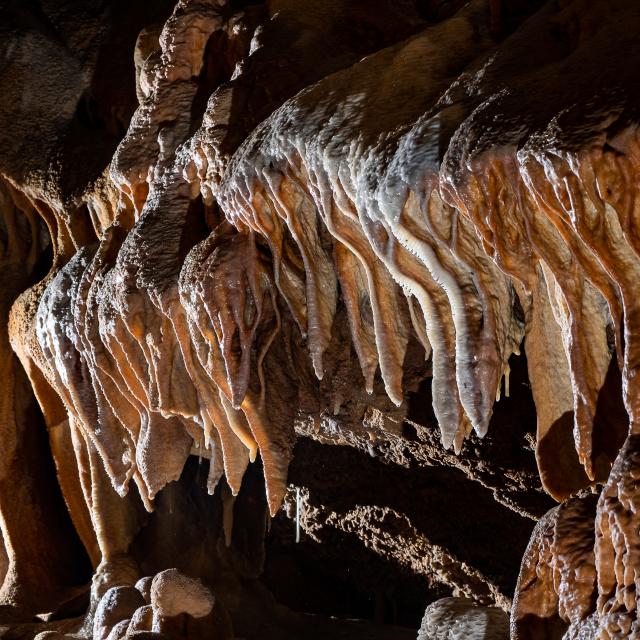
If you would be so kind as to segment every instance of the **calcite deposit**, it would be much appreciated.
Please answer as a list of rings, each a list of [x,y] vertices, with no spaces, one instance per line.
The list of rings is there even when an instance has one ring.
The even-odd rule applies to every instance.
[[[441,639],[569,640],[639,638],[640,316],[640,96],[635,72],[640,60],[640,3],[622,0],[109,0],[0,0],[0,409],[0,635],[9,638],[414,638]]]

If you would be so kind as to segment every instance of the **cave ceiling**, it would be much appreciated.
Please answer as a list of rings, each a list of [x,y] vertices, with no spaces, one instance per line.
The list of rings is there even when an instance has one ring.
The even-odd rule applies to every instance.
[[[640,567],[640,99],[640,3],[629,0],[105,0],[0,0],[0,637],[99,640],[130,638],[298,638],[582,640],[640,638],[637,616]]]

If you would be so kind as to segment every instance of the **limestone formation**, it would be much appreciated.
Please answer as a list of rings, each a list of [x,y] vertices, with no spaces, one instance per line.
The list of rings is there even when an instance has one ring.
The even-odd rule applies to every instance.
[[[640,60],[640,4],[626,0],[208,0],[20,2],[0,0],[0,354],[0,580],[0,634],[8,637],[141,638],[403,637],[407,626],[425,638],[600,639],[639,637],[640,347],[640,95],[635,71]],[[335,616],[371,619],[373,624],[331,620]]]
[[[502,610],[495,608],[485,608],[476,606],[471,599],[460,598],[445,598],[432,603],[427,607],[418,636],[418,640],[456,640],[460,639],[475,640],[506,640],[509,636],[508,618]]]

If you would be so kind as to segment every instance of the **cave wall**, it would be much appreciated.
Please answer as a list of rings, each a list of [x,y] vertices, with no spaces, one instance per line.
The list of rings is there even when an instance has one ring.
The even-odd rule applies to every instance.
[[[640,6],[623,0],[474,0],[470,2],[338,0],[63,2],[0,2],[0,372],[7,385],[0,399],[0,576],[0,623],[6,638],[44,633],[101,639],[153,633],[179,637],[327,637],[414,637],[427,604],[421,635],[485,626],[484,637],[504,637],[510,611],[512,638],[624,638],[636,635],[638,364],[638,89],[635,80]]]

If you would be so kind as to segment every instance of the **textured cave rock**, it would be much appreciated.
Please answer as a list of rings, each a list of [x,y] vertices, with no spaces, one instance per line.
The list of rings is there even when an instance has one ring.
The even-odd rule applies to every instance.
[[[640,241],[638,222],[640,4],[626,0],[165,0],[155,1],[1,0],[0,5],[0,428],[0,636],[10,638],[416,638],[456,638],[569,639],[638,637],[639,323]]]
[[[496,608],[485,608],[479,607],[469,600],[462,598],[445,598],[428,605],[418,636],[418,640],[456,640],[460,638],[466,638],[472,640],[476,638],[499,640],[509,638],[509,631],[508,618],[504,612]]]

